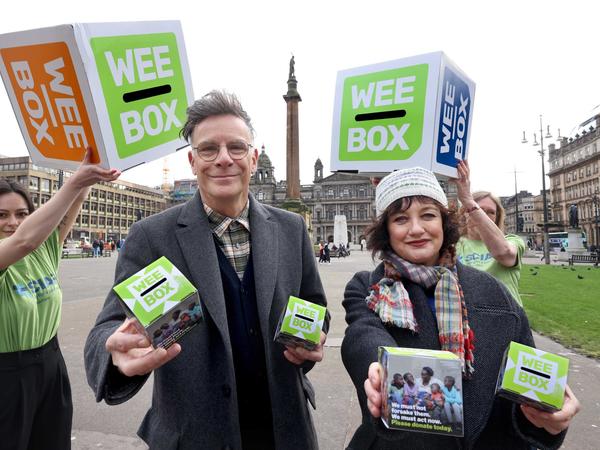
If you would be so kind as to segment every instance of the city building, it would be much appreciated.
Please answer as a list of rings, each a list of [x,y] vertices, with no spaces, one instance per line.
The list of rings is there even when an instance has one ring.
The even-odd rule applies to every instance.
[[[600,216],[600,154],[599,149],[600,133],[598,129],[600,125],[600,109],[597,109],[592,116],[575,129],[570,137],[561,137],[559,147],[553,144],[549,144],[549,170],[548,175],[550,179],[551,209],[556,222],[565,230],[569,227],[569,210],[572,205],[577,205],[579,227],[586,233],[588,245],[598,246],[600,242],[600,232],[599,228]]]
[[[92,187],[87,199],[83,204],[78,218],[69,236],[73,240],[84,238],[91,240],[98,238],[116,240],[126,237],[133,222],[164,210],[167,206],[167,196],[160,190],[124,181],[118,181],[107,183],[99,183]],[[41,167],[34,165],[28,156],[21,157],[0,157],[0,177],[19,182],[28,188],[33,202],[36,208],[46,203],[59,188],[60,171]],[[70,172],[64,171],[63,175],[65,180],[70,176]]]
[[[501,197],[501,201],[506,213],[505,222],[505,233],[510,234],[518,234],[524,237],[526,241],[535,246],[541,247],[543,244],[543,196],[540,190],[540,195],[534,195],[527,191],[520,191],[517,196]],[[554,231],[556,225],[552,220],[551,210],[548,215],[549,231]],[[518,219],[519,227],[517,228],[516,212],[518,208]],[[517,205],[514,203],[517,198]],[[547,197],[550,195],[547,191]]]
[[[315,243],[322,240],[333,241],[334,216],[339,215],[345,215],[348,229],[348,242],[358,244],[364,235],[364,230],[371,222],[375,214],[375,189],[372,185],[368,176],[356,174],[342,173],[334,173],[326,177],[323,176],[323,164],[318,158],[314,166],[314,177],[313,184],[300,185],[300,197],[310,210],[312,217],[312,236]],[[258,201],[278,207],[285,201],[287,186],[285,181],[277,182],[274,175],[274,168],[263,146],[258,159],[257,169],[251,180],[250,189]]]
[[[348,233],[348,242],[358,244],[364,236],[365,228],[371,224],[376,215],[375,200],[375,189],[368,175],[339,172],[333,173],[327,177],[323,177],[323,164],[318,158],[314,165],[314,175],[313,184],[301,185],[300,190],[301,199],[310,209],[312,216],[312,235],[314,241],[333,241],[334,216],[343,214],[346,218]],[[250,183],[250,190],[258,201],[278,207],[286,200],[286,181],[277,182],[274,175],[274,168],[263,146],[258,158],[257,169]],[[447,193],[450,203],[456,203],[456,190],[454,185],[441,182],[442,186]]]

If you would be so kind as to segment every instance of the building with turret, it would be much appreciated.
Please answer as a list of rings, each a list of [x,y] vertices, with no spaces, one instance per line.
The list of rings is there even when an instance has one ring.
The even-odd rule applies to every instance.
[[[551,202],[550,206],[554,220],[563,229],[567,229],[569,224],[569,210],[572,204],[577,206],[579,226],[587,235],[587,243],[599,248],[600,242],[600,134],[600,106],[589,117],[572,131],[571,136],[561,138],[559,147],[553,144],[549,144],[549,170],[548,174],[550,181]]]
[[[368,176],[344,173],[336,173],[323,177],[323,165],[320,159],[317,159],[314,166],[314,173],[313,184],[300,185],[300,197],[304,203],[310,210],[312,217],[312,236],[315,241],[327,240],[333,241],[334,215],[346,215],[348,231],[348,242],[359,243],[364,235],[364,230],[371,222],[375,214],[375,189],[372,185]],[[256,199],[263,203],[278,207],[286,201],[287,186],[286,181],[277,181],[274,174],[275,168],[272,164],[263,145],[257,164],[257,169],[250,182],[250,189]]]

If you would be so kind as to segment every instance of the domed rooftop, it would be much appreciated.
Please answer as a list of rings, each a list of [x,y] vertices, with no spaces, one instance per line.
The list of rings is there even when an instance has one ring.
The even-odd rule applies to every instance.
[[[271,167],[272,164],[269,157],[268,156],[265,151],[265,146],[263,145],[261,149],[261,153],[259,154],[258,161],[258,165],[262,167]]]

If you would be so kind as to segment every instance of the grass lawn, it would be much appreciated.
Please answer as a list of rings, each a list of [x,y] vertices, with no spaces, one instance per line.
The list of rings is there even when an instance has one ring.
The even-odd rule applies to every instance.
[[[565,262],[565,266],[537,265],[523,265],[519,290],[532,328],[542,334],[550,337],[579,353],[596,358],[600,358],[600,269],[584,265],[568,267]]]

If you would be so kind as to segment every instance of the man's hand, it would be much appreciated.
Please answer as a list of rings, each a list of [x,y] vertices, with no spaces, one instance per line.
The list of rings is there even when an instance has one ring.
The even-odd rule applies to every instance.
[[[181,346],[176,343],[172,345],[167,349],[161,348],[154,349],[146,337],[138,332],[133,322],[136,319],[126,319],[122,325],[107,339],[106,345],[106,349],[111,355],[113,364],[118,368],[120,372],[127,376],[144,375],[165,364],[179,354],[181,350]]]
[[[552,413],[541,411],[530,406],[521,405],[521,410],[527,419],[534,425],[539,428],[543,428],[549,433],[553,435],[558,434],[567,428],[574,416],[578,413],[581,408],[580,403],[573,393],[568,385],[565,387],[565,398],[563,408],[559,411]]]
[[[373,417],[378,418],[381,416],[382,399],[381,390],[381,366],[377,361],[370,364],[368,372],[368,377],[364,383],[364,387],[367,398],[367,405],[370,412]]]
[[[301,347],[296,347],[286,346],[286,350],[284,351],[284,355],[286,359],[294,364],[299,365],[303,364],[307,360],[311,361],[318,362],[322,361],[323,357],[323,347],[326,340],[327,335],[321,330],[320,341],[318,346],[313,350],[309,351]]]

